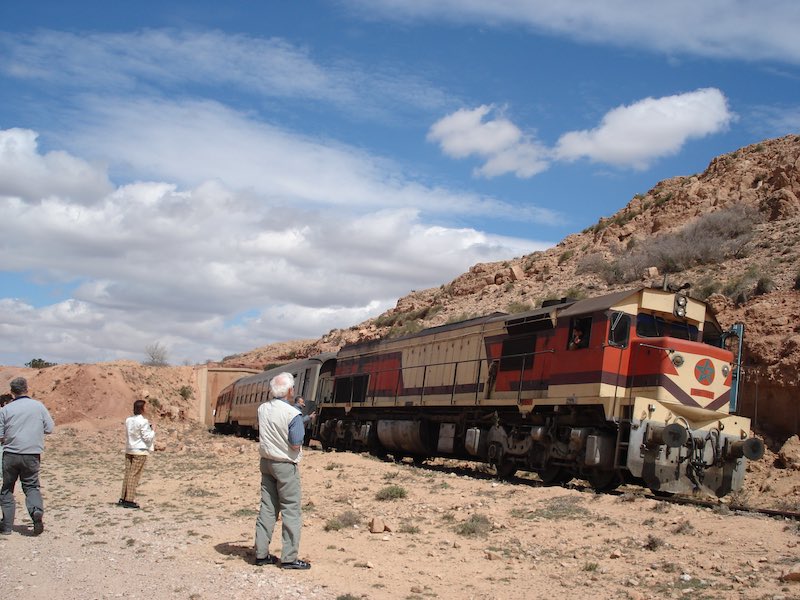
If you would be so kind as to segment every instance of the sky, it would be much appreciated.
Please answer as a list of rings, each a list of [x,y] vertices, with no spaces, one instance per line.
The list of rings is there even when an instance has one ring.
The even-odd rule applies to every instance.
[[[147,360],[147,347],[163,346],[170,364],[197,364],[279,341],[317,337],[379,315],[411,291],[444,285],[476,263],[512,259],[550,246],[612,214],[665,178],[702,172],[715,156],[800,130],[800,4],[794,0],[676,0],[669,2],[642,0],[362,0],[134,2],[4,0],[0,5],[0,364],[20,366],[35,358],[58,363],[90,363],[120,359]]]

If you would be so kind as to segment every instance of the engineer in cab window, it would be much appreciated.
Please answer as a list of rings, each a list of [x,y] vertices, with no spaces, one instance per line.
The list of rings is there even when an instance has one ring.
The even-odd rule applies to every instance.
[[[573,330],[568,347],[571,350],[586,348],[588,345],[588,337],[586,336],[581,328],[576,326]]]

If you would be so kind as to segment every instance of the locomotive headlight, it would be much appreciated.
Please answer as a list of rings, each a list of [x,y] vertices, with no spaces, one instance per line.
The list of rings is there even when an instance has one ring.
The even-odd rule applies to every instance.
[[[730,366],[728,365],[724,365],[721,370],[723,376],[726,377],[727,377],[730,372]]]
[[[672,363],[673,363],[675,367],[681,367],[684,363],[684,359],[681,354],[677,354],[672,357]]]
[[[674,306],[673,311],[674,315],[680,318],[684,318],[686,315],[686,310],[688,302],[687,297],[681,294],[676,294],[674,301]]]

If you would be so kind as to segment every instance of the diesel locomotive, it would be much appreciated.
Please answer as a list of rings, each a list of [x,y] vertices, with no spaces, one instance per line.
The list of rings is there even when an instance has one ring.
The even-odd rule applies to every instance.
[[[587,299],[547,302],[540,309],[510,315],[499,313],[431,328],[400,338],[376,340],[344,346],[337,354],[307,359],[319,364],[314,385],[316,415],[313,434],[325,448],[362,451],[421,461],[435,456],[491,463],[504,479],[520,470],[533,471],[546,483],[561,483],[579,477],[598,490],[609,490],[624,482],[638,484],[659,493],[684,493],[702,491],[719,496],[741,489],[747,460],[757,460],[764,454],[763,442],[750,435],[750,419],[735,415],[743,331],[740,323],[724,331],[707,303],[666,287],[627,290]],[[220,395],[222,405],[240,385],[253,411],[263,396],[267,373],[242,379]],[[295,369],[295,362],[274,371]]]

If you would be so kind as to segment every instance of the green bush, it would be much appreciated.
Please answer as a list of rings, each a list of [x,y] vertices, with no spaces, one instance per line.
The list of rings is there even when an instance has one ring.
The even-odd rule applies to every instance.
[[[394,500],[404,498],[407,496],[407,491],[402,486],[396,485],[390,485],[383,488],[376,493],[376,500]]]
[[[489,520],[485,515],[479,514],[472,514],[468,520],[461,523],[456,527],[456,532],[457,534],[469,537],[485,537],[491,529],[491,524]]]
[[[508,304],[506,308],[506,312],[510,314],[525,312],[532,310],[533,308],[530,304],[526,303],[517,302],[513,302]]]
[[[703,283],[693,289],[692,296],[700,300],[705,300],[711,295],[720,291],[722,287],[720,283],[715,280],[711,280]]]
[[[44,360],[40,358],[36,358],[24,364],[26,367],[40,369],[51,367],[56,365],[56,363],[49,362]]]
[[[755,292],[757,296],[758,295],[766,294],[775,291],[776,285],[774,281],[768,276],[764,276],[759,278],[756,284]]]
[[[752,266],[739,277],[728,282],[722,289],[722,293],[729,297],[738,305],[748,302],[754,295],[757,283],[761,277],[756,266]]]
[[[574,250],[567,250],[560,255],[558,259],[558,265],[560,265],[569,260],[574,254]]]
[[[416,321],[408,321],[401,325],[392,327],[387,335],[389,338],[406,336],[421,331],[424,327]]]
[[[324,527],[325,531],[337,531],[343,528],[351,528],[355,525],[359,524],[361,520],[361,516],[354,511],[348,510],[335,517],[332,518],[327,521]]]
[[[717,264],[727,259],[746,257],[747,247],[753,237],[753,225],[757,220],[757,212],[753,209],[740,204],[729,208],[706,214],[678,231],[661,235],[645,243],[634,246],[611,263],[607,263],[601,257],[586,257],[580,261],[578,272],[595,272],[610,284],[631,282],[639,279],[646,268],[654,266],[662,273],[678,273],[693,267],[708,264]]]

